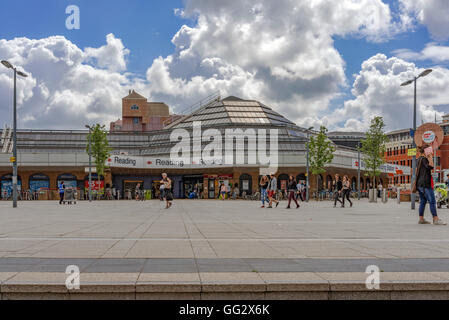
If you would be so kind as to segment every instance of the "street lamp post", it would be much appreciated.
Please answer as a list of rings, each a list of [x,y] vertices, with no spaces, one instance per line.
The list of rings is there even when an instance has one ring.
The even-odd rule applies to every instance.
[[[12,64],[5,60],[0,61],[6,68],[14,70],[14,86],[13,109],[13,175],[12,179],[13,197],[13,208],[17,208],[17,200],[18,196],[17,183],[17,125],[17,113],[16,90],[16,84],[17,74],[23,77],[27,77],[27,74],[17,70]]]
[[[88,146],[89,164],[89,181],[88,192],[89,202],[93,201],[92,200],[92,191],[91,193],[92,187],[92,178],[91,159],[91,128],[89,125],[85,125],[85,127],[89,129],[89,139]]]
[[[358,176],[357,181],[358,199],[359,201],[361,197],[360,182],[360,168],[361,164],[360,149],[360,142],[358,142],[358,157],[357,174]]]
[[[307,134],[306,153],[306,202],[310,201],[309,200],[309,136],[310,132],[313,128],[314,127],[309,127],[307,130]]]
[[[401,84],[401,86],[406,86],[412,83],[414,83],[414,101],[413,122],[413,132],[416,132],[416,116],[417,94],[417,80],[421,77],[423,77],[427,75],[432,72],[432,69],[426,69],[421,73],[417,76],[410,80],[406,81]],[[415,174],[416,164],[416,154],[415,154],[412,159],[412,177],[411,186],[412,186],[416,178],[416,172]],[[415,193],[411,192],[411,209],[415,211]],[[416,144],[414,138],[412,141],[413,148],[416,148]]]

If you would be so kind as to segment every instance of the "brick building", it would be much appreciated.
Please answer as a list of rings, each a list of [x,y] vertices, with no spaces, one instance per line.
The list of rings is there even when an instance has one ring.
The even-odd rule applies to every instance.
[[[387,148],[385,158],[387,163],[412,167],[412,156],[408,156],[408,149],[411,149],[413,141],[410,133],[410,129],[402,129],[389,132],[387,134],[389,141],[386,145]],[[435,161],[437,177],[435,182],[445,181],[446,177],[445,178],[446,173],[449,169],[449,115],[444,115],[442,121],[438,123],[441,127],[443,129],[444,135],[443,143],[437,151]],[[411,176],[403,174],[389,175],[389,184],[396,185],[400,185],[409,188],[410,186]]]
[[[170,114],[169,110],[169,106],[162,102],[148,102],[147,99],[133,90],[129,90],[129,94],[122,99],[122,118],[110,123],[110,131],[112,132],[116,131],[135,132],[144,132],[163,129],[166,123],[172,122],[181,116]]]

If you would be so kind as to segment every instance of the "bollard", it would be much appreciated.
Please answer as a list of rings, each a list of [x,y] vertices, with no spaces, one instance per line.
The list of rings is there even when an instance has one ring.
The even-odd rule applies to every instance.
[[[387,203],[388,200],[388,196],[387,189],[383,189],[382,194],[382,201],[383,203]]]
[[[397,188],[397,203],[400,204],[400,196],[401,188]]]
[[[370,203],[374,202],[374,189],[369,189],[368,192],[368,198]]]
[[[373,202],[376,203],[377,203],[378,195],[378,191],[377,189],[373,189]]]

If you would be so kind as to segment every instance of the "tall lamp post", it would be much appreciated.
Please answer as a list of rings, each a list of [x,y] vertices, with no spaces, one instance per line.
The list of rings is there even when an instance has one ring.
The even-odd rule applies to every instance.
[[[358,158],[357,175],[357,193],[358,199],[359,201],[361,197],[360,180],[360,171],[361,161],[360,152],[361,144],[359,140],[358,145],[358,149],[357,147],[358,153]]]
[[[414,83],[414,101],[413,122],[413,132],[416,132],[416,116],[417,94],[417,80],[420,78],[425,76],[429,74],[434,70],[430,69],[426,69],[421,73],[413,78],[402,83],[401,86],[406,86],[412,83]],[[414,155],[412,159],[412,179],[411,184],[412,186],[416,178],[415,174],[416,164],[416,155]],[[415,211],[415,193],[411,193],[411,209]],[[414,138],[412,141],[413,148],[416,148],[416,144]]]
[[[13,175],[12,179],[13,195],[13,208],[17,208],[17,200],[18,196],[17,183],[17,125],[17,114],[16,91],[16,81],[17,75],[25,78],[28,75],[18,70],[12,64],[5,60],[0,61],[6,68],[14,70],[14,87],[13,110]]]
[[[307,134],[306,153],[306,202],[310,201],[309,200],[309,136],[310,132],[313,128],[313,126],[307,129]]]
[[[89,125],[85,125],[85,126],[89,131],[89,139],[88,146],[89,164],[89,181],[88,192],[89,202],[93,201],[92,200],[92,178],[91,153],[91,129],[92,129]]]

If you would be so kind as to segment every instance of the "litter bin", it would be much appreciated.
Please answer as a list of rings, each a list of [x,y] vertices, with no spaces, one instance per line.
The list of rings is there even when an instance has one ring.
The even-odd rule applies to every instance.
[[[63,204],[69,203],[67,204],[72,204],[72,202],[76,204],[76,190],[72,189],[65,189],[64,192]]]

